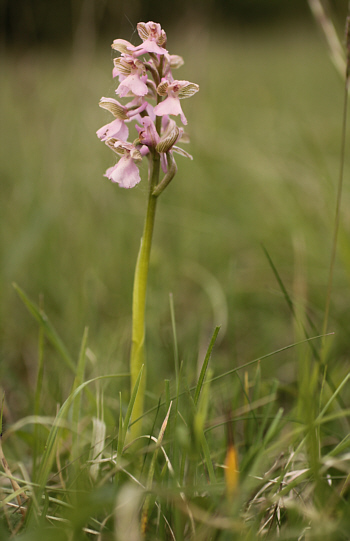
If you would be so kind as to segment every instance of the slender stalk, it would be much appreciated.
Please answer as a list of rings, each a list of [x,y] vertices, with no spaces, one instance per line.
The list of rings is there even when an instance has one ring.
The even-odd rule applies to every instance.
[[[348,1],[348,9],[345,32],[346,57],[344,95],[343,116],[341,140],[340,168],[339,173],[337,193],[336,207],[334,227],[332,247],[329,275],[326,298],[325,310],[322,333],[324,336],[327,330],[333,281],[333,277],[335,264],[339,230],[340,222],[340,215],[342,195],[345,159],[346,139],[347,124],[348,102],[350,75],[350,0]],[[323,362],[325,357],[325,339],[323,336],[322,343]]]
[[[337,191],[337,196],[335,217],[334,226],[332,246],[330,265],[328,283],[326,297],[325,311],[323,325],[322,334],[325,335],[327,331],[331,297],[333,281],[333,277],[335,264],[339,230],[341,213],[341,204],[343,184],[344,170],[346,139],[347,113],[348,91],[349,79],[347,78],[345,85],[342,131],[341,140],[341,145],[340,166]],[[322,342],[324,347],[325,338],[323,337]]]
[[[160,162],[160,156],[155,150],[152,157],[152,164],[150,174],[148,202],[147,210],[141,242],[135,270],[134,281],[132,311],[132,344],[130,361],[131,381],[131,393],[134,387],[142,366],[144,364],[144,370],[138,393],[135,400],[132,417],[132,422],[142,416],[146,381],[145,345],[145,311],[148,273],[151,248],[156,209],[157,197],[153,195],[153,191],[159,180]],[[142,425],[138,422],[131,425],[131,434],[132,438],[136,438],[140,433]]]

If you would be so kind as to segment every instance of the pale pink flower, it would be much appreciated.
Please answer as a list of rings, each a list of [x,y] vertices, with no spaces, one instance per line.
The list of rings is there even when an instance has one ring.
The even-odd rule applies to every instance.
[[[129,156],[123,156],[115,166],[111,167],[106,171],[105,176],[113,182],[118,183],[120,187],[125,188],[132,188],[136,186],[141,180],[140,174],[137,166]]]
[[[121,80],[121,82],[115,93],[123,97],[127,96],[130,92],[136,96],[145,96],[148,92],[148,88],[146,84],[147,76],[145,68],[142,62],[130,56],[124,56],[114,60],[115,69],[114,70],[114,76],[119,75]]]
[[[171,115],[176,115],[174,116],[180,115],[181,120],[184,125],[187,125],[187,120],[184,114],[178,97],[170,95],[162,102],[157,105],[154,109],[154,113],[158,116]]]
[[[143,41],[143,43],[132,50],[140,54],[149,53],[153,53],[161,55],[167,54],[167,50],[161,46],[166,43],[166,35],[165,31],[161,29],[161,25],[158,23],[151,22],[145,23],[141,22],[137,24],[137,29],[140,37]]]
[[[111,140],[106,141],[107,145],[118,153],[121,157],[117,164],[106,171],[105,176],[113,182],[118,183],[120,187],[127,188],[132,188],[138,184],[141,180],[139,170],[135,162],[139,162],[143,159],[141,154],[134,145],[118,140]]]
[[[197,84],[186,81],[182,81],[176,80],[170,83],[167,79],[163,79],[157,89],[158,94],[162,96],[167,96],[165,100],[156,105],[154,109],[155,116],[174,115],[180,115],[181,120],[184,125],[187,125],[187,120],[181,108],[180,99],[186,98],[191,96],[199,90],[199,86]]]

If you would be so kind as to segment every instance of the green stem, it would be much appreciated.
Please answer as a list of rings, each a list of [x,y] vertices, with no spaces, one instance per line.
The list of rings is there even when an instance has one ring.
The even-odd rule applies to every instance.
[[[131,383],[131,394],[143,364],[144,366],[143,375],[135,401],[132,416],[132,421],[135,421],[141,417],[143,413],[145,388],[146,384],[145,339],[145,310],[148,272],[153,232],[156,209],[157,197],[153,195],[153,191],[159,180],[160,160],[160,156],[155,150],[152,159],[152,165],[150,175],[148,203],[143,232],[135,270],[134,280],[132,314],[132,345],[130,361]],[[141,429],[141,422],[131,424],[131,435],[133,439],[140,435]]]

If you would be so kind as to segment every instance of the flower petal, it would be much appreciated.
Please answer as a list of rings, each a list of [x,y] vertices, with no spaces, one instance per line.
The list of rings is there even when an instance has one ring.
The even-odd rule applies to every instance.
[[[140,46],[135,47],[135,51],[139,51],[140,53],[142,50],[142,54],[147,53],[153,53],[161,55],[166,55],[168,52],[165,48],[161,47],[154,41],[150,39],[146,39]]]
[[[148,92],[148,88],[146,84],[139,78],[138,74],[131,74],[122,81],[116,91],[116,94],[120,95],[121,97],[125,97],[130,90],[135,96],[145,96]]]
[[[126,141],[128,137],[129,131],[127,125],[123,121],[119,119],[115,119],[115,120],[108,124],[100,128],[96,133],[99,138],[103,141],[111,137],[117,138]]]
[[[182,110],[180,102],[178,98],[170,96],[160,103],[154,108],[154,112],[157,116],[170,115],[180,115],[182,121],[185,126],[187,124],[187,120]]]
[[[115,39],[111,45],[112,49],[116,50],[121,53],[124,54],[130,54],[130,51],[133,51],[135,47],[129,42],[123,39]]]
[[[141,180],[139,170],[138,168],[130,156],[123,156],[115,166],[107,170],[105,176],[113,182],[118,183],[120,187],[127,188],[131,188],[137,185]]]

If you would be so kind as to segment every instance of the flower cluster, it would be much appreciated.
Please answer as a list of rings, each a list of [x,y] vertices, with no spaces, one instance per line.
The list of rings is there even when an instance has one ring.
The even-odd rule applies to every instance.
[[[141,181],[138,165],[146,155],[149,159],[159,156],[164,175],[163,180],[152,188],[154,195],[159,195],[175,174],[176,168],[173,151],[192,159],[188,153],[175,144],[181,139],[185,140],[183,128],[177,126],[171,116],[179,116],[184,126],[188,122],[182,110],[180,99],[190,97],[199,90],[198,84],[183,80],[173,79],[172,70],[183,65],[183,59],[177,55],[170,55],[165,47],[167,38],[159,23],[150,22],[146,23],[140,22],[137,26],[138,33],[142,41],[141,45],[135,46],[123,39],[115,39],[111,47],[120,53],[120,57],[114,59],[113,77],[118,78],[119,84],[115,92],[118,97],[130,99],[125,106],[115,99],[102,97],[99,106],[106,109],[114,116],[114,120],[97,131],[97,136],[120,157],[119,161],[105,172],[105,176],[125,188],[132,188]],[[132,121],[136,122],[137,137],[132,143],[128,142],[129,132],[128,124]]]

